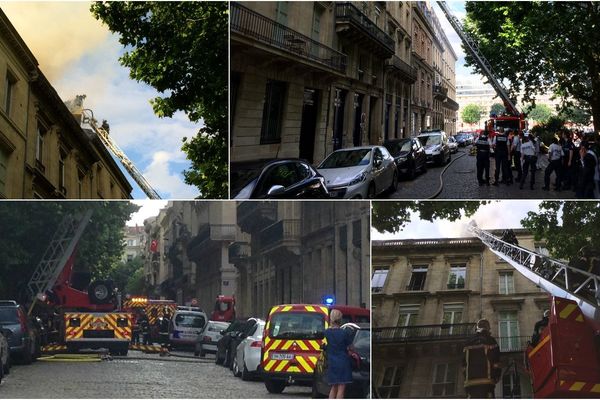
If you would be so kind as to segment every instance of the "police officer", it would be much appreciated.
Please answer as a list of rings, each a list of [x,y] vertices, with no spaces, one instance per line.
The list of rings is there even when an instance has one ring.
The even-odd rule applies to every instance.
[[[475,335],[468,340],[463,349],[463,358],[464,386],[468,398],[494,398],[494,392],[495,386],[501,375],[499,346],[496,341],[490,334],[490,324],[486,319],[482,319],[477,322],[477,327]]]
[[[494,149],[495,157],[495,174],[494,172],[495,182],[493,183],[494,187],[499,185],[499,178],[500,172],[502,169],[502,183],[510,184],[509,171],[509,167],[508,163],[509,159],[509,153],[508,138],[505,133],[503,128],[499,128],[499,133],[495,136],[493,140],[492,145]]]
[[[480,187],[485,184],[489,186],[490,152],[490,147],[491,145],[487,130],[484,130],[480,135],[475,143],[477,152],[476,155],[477,175],[477,179]],[[485,174],[485,180],[483,179]]]

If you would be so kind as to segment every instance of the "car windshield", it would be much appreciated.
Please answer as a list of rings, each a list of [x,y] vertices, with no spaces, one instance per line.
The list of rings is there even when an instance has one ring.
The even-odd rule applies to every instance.
[[[353,346],[357,350],[362,354],[370,352],[370,329],[362,329],[357,331],[354,337]]]
[[[329,168],[342,168],[358,166],[369,165],[371,156],[371,149],[357,149],[355,150],[345,150],[337,151],[331,154],[322,162],[318,168],[326,169]]]
[[[205,318],[201,315],[196,314],[178,313],[175,318],[175,324],[180,327],[202,328],[205,324]]]
[[[418,136],[418,138],[423,146],[437,145],[441,143],[441,135],[427,135],[425,136]]]
[[[325,319],[323,314],[314,312],[284,312],[274,314],[270,322],[270,329],[269,336],[278,339],[321,339],[324,337],[325,325]]]
[[[3,324],[14,324],[18,323],[18,319],[16,309],[12,308],[0,308],[0,325]]]
[[[385,144],[385,146],[388,150],[393,156],[396,156],[401,153],[405,152],[409,152],[411,148],[411,141],[409,140],[403,140],[405,141],[390,142]]]

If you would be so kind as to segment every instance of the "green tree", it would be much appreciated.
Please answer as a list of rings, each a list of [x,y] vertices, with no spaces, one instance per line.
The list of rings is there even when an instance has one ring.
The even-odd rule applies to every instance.
[[[498,115],[504,112],[505,112],[505,108],[503,104],[499,103],[495,103],[491,106],[490,113],[492,113]]]
[[[132,285],[135,286],[139,284],[135,280],[140,278],[136,275],[137,271],[141,270],[143,279],[143,261],[140,257],[136,257],[131,260],[125,261],[119,260],[111,269],[108,274],[115,284],[116,287],[123,291],[128,292],[126,288]],[[132,294],[141,294],[139,293],[129,293]]]
[[[523,110],[527,115],[528,118],[539,123],[543,123],[547,122],[552,115],[552,110],[547,105],[543,104],[536,104],[538,105],[527,107]]]
[[[66,214],[72,214],[85,209],[94,209],[92,217],[78,244],[75,265],[77,271],[90,272],[93,277],[107,277],[112,267],[120,258],[123,247],[123,228],[130,215],[137,210],[138,206],[128,202],[0,202],[0,284],[0,292],[4,297],[22,299],[26,294],[26,285],[52,238],[59,223]]]
[[[589,111],[579,107],[573,106],[569,106],[564,109],[559,113],[559,117],[560,117],[566,121],[570,122],[574,124],[587,126],[591,121],[591,114]]]
[[[476,104],[467,104],[463,109],[461,113],[461,117],[463,121],[469,124],[473,124],[479,122],[479,121],[484,113],[483,108]]]
[[[227,123],[228,45],[228,2],[96,2],[90,7],[94,17],[106,24],[111,31],[120,34],[120,42],[127,50],[120,59],[121,64],[129,68],[131,78],[149,84],[160,92],[161,96],[151,100],[155,114],[161,117],[170,117],[178,110],[184,111],[192,122],[204,121],[204,126],[193,139],[184,138],[182,149],[192,163],[192,168],[184,172],[185,182],[198,187],[202,198],[228,198],[228,127]]]
[[[469,1],[465,7],[467,14],[465,28],[477,42],[480,50],[492,65],[496,74],[510,83],[511,97],[522,92],[524,101],[529,102],[538,94],[550,91],[564,99],[566,103],[579,102],[591,108],[596,130],[600,130],[600,2],[550,2],[542,1],[530,2],[508,1],[485,2]],[[474,67],[477,72],[482,73],[472,56],[467,53],[466,58],[467,64]]]
[[[524,227],[528,229],[533,233],[536,240],[544,240],[547,248],[553,256],[568,260],[575,256],[584,245],[591,245],[597,248],[600,241],[600,202],[580,202],[545,201],[540,203],[538,211],[531,211],[526,218],[521,221]]]

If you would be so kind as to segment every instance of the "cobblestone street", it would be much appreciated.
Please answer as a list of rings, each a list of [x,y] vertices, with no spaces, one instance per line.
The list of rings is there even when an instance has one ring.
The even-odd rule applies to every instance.
[[[476,177],[476,157],[468,154],[468,148],[463,148],[453,155],[451,163],[448,167],[430,165],[426,173],[418,175],[413,181],[405,180],[400,181],[397,191],[389,196],[389,198],[400,199],[424,199],[429,198],[437,193],[440,187],[440,175],[442,175],[443,187],[441,193],[435,198],[444,199],[571,199],[575,197],[573,191],[543,191],[544,179],[544,169],[547,162],[544,154],[540,163],[544,167],[536,172],[534,190],[529,189],[530,176],[529,175],[523,189],[519,189],[519,184],[492,186],[479,186]],[[490,159],[490,181],[494,182],[495,161]],[[552,187],[555,178],[553,174],[550,181]],[[513,176],[516,177],[516,171],[513,170]]]
[[[190,353],[177,353],[191,358],[161,357],[157,354],[146,354],[131,350],[129,356],[116,358],[110,361],[90,362],[60,362],[38,361],[30,365],[15,365],[2,382],[0,389],[0,398],[200,398],[309,398],[312,390],[307,387],[290,386],[281,395],[272,395],[268,393],[262,381],[243,381],[239,378],[234,377],[230,370],[215,364],[211,355],[204,359],[192,357]]]

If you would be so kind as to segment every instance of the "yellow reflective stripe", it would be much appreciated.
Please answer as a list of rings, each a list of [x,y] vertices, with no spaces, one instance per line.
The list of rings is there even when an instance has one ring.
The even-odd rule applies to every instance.
[[[319,307],[321,308],[321,312],[324,314],[328,315],[328,308],[324,306]]]
[[[309,350],[308,346],[306,346],[306,344],[302,341],[298,341],[296,342],[301,349],[305,351]]]
[[[294,341],[289,340],[284,343],[284,344],[281,348],[281,350],[286,350],[290,348],[288,347],[292,347],[291,346],[293,342]]]
[[[263,357],[263,361],[265,361],[269,359],[269,351],[267,350],[265,351],[264,352]]]
[[[590,392],[596,393],[600,393],[600,384],[596,384],[591,388]]]
[[[316,311],[314,307],[312,306],[305,306],[306,310],[311,312],[315,312]]]
[[[266,364],[265,369],[266,371],[270,371],[272,369],[273,365],[275,362],[275,360],[271,360]]]
[[[272,350],[277,350],[278,347],[282,340],[278,339],[275,339],[269,348],[269,350],[274,349]]]
[[[586,382],[576,382],[568,389],[571,391],[579,391],[585,386]]]
[[[290,366],[287,370],[287,372],[301,372],[299,368],[296,366]]]
[[[308,341],[311,346],[312,346],[314,350],[319,351],[320,349],[320,347],[318,341],[314,340],[312,340]]]
[[[577,308],[577,305],[573,304],[568,304],[559,314],[560,318],[565,319]]]
[[[277,366],[275,369],[275,372],[279,372],[283,370],[289,363],[290,362],[286,360],[282,360]]]
[[[271,340],[268,336],[264,339],[264,343],[265,347],[264,345],[265,348],[269,348],[268,344],[269,344]]]
[[[584,322],[583,315],[581,314],[579,314],[575,320],[575,321],[580,322]]]
[[[531,357],[538,351],[550,340],[551,336],[549,335],[548,335],[529,353],[529,357]]]
[[[303,357],[296,357],[296,360],[301,364],[305,371],[310,372],[314,371],[313,370],[313,369],[306,361]]]
[[[286,306],[284,307],[283,307],[281,311],[284,312],[286,312],[292,309],[292,306]]]
[[[318,357],[314,356],[309,356],[308,358],[312,363],[316,365],[317,361],[318,361]]]

